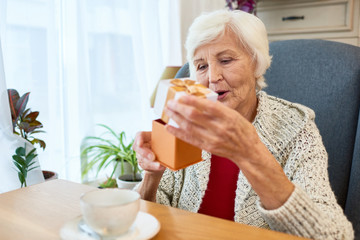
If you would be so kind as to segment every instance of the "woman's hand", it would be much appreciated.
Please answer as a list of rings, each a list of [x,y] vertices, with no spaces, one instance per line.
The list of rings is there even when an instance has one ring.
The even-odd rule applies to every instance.
[[[190,96],[186,96],[176,100],[169,101],[165,110],[167,115],[179,125],[179,129],[168,125],[165,127],[170,133],[183,140],[193,145],[219,156],[225,157],[233,161],[239,167],[250,183],[255,191],[259,196],[264,207],[268,209],[274,209],[283,205],[294,190],[294,185],[288,180],[281,167],[267,148],[261,141],[254,126],[238,112],[225,106],[219,102],[214,103],[208,100]]]
[[[159,163],[155,158],[155,154],[151,151],[151,132],[139,132],[136,136],[134,141],[133,148],[135,150],[137,159],[140,166],[144,171],[145,169],[145,174],[142,182],[138,190],[140,194],[142,199],[152,201],[156,201],[156,193],[159,183],[164,172],[166,168]]]
[[[151,147],[151,132],[139,132],[136,136],[134,141],[133,148],[135,150],[137,159],[139,164],[141,168],[148,172],[155,174],[161,174],[161,176],[165,169],[165,167],[161,165],[158,161],[155,161],[155,154],[152,152]]]
[[[254,151],[256,145],[262,145],[260,140],[253,125],[240,114],[236,111],[227,107],[219,102],[212,102],[208,100],[190,96],[185,96],[176,101],[172,100],[169,101],[165,110],[167,115],[175,121],[180,126],[177,128],[167,125],[166,129],[175,136],[191,144],[214,154],[233,160],[238,166],[244,160],[252,160],[256,154]]]

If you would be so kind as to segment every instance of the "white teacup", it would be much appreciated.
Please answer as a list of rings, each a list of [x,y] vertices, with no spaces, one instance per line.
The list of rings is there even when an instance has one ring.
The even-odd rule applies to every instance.
[[[98,189],[86,193],[81,196],[80,201],[81,209],[85,223],[95,232],[103,236],[118,236],[126,233],[134,222],[139,211],[140,203],[140,194],[134,191],[126,189]]]

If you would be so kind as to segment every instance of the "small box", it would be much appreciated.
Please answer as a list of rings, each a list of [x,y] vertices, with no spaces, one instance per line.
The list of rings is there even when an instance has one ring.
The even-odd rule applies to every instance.
[[[170,99],[177,99],[184,95],[191,95],[211,100],[213,102],[217,101],[218,94],[209,89],[193,80],[185,78],[181,78],[179,79],[168,79],[159,81],[159,85],[155,94],[156,94],[154,106],[154,111],[156,115],[160,118],[166,123],[175,127],[179,126],[163,112],[164,108]]]
[[[165,128],[165,123],[161,119],[157,119],[152,122],[152,132],[151,147],[156,156],[156,159],[163,165],[172,170],[178,170],[186,167],[196,163],[202,161],[201,154],[202,150],[179,139],[174,136],[168,132]]]

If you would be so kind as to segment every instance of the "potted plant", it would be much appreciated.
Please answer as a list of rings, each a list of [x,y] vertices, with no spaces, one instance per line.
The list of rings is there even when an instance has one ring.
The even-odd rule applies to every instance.
[[[9,102],[12,120],[13,128],[13,133],[19,135],[28,141],[33,145],[35,144],[39,144],[41,148],[45,149],[46,145],[44,141],[35,137],[32,135],[36,133],[45,132],[39,129],[43,127],[42,123],[37,120],[39,113],[38,111],[33,112],[29,109],[25,109],[29,98],[30,93],[28,92],[20,97],[19,93],[14,89],[8,89]]]
[[[137,166],[138,171],[134,171],[130,174],[123,174],[117,177],[116,180],[117,185],[119,188],[123,188],[132,189],[138,183],[142,180],[142,175],[141,177],[140,171],[138,167],[138,161],[137,163],[136,153],[132,148],[133,140],[129,146],[131,147],[126,151],[128,151],[128,155],[127,162],[130,163],[131,166]]]
[[[30,93],[28,92],[24,94],[20,97],[18,91],[14,89],[8,89],[9,104],[10,108],[12,121],[13,133],[20,136],[29,142],[35,147],[35,145],[39,145],[44,151],[46,147],[46,142],[38,138],[34,137],[34,134],[44,132],[43,130],[39,130],[44,127],[41,122],[37,120],[39,114],[38,110],[33,112],[30,108],[26,109],[27,101],[28,103]],[[25,157],[24,161],[26,160],[26,156],[22,147],[16,148],[16,154],[13,156],[17,156],[17,161],[13,157],[16,168],[20,171],[19,164],[21,165],[20,157]],[[45,180],[57,178],[57,173],[50,171],[42,171],[44,176]],[[28,171],[29,171],[35,168],[26,168],[26,162],[23,162],[22,169],[22,174],[26,176]],[[19,179],[23,186],[23,182],[19,174]],[[33,153],[35,158],[38,154]],[[20,155],[20,153],[24,155]]]
[[[84,139],[83,148],[81,152],[82,159],[88,160],[82,162],[82,179],[86,176],[90,170],[95,169],[96,171],[96,177],[102,171],[103,171],[112,164],[113,168],[110,175],[102,187],[114,186],[114,179],[120,177],[129,182],[136,182],[141,181],[140,169],[139,168],[135,152],[132,148],[133,140],[128,144],[124,143],[126,137],[124,131],[118,134],[108,126],[101,124],[97,124],[107,130],[100,136],[89,136]],[[130,167],[130,172],[125,170]]]
[[[35,155],[36,148],[32,149],[29,153],[26,153],[26,144],[24,144],[24,147],[18,147],[15,152],[16,154],[12,156],[13,160],[18,172],[18,177],[21,184],[21,187],[27,187],[27,183],[26,181],[27,177],[27,173],[31,171],[31,170],[36,168],[39,166],[32,166],[36,163],[34,160],[37,155],[36,153]]]

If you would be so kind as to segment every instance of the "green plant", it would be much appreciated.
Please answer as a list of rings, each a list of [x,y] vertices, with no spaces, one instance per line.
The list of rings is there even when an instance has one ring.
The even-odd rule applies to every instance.
[[[125,173],[124,172],[124,162],[128,162],[132,167],[132,174],[134,182],[136,178],[136,174],[140,172],[135,151],[132,149],[133,139],[127,146],[124,142],[126,137],[124,131],[118,134],[109,127],[102,124],[97,124],[107,130],[103,133],[109,135],[113,138],[106,138],[102,136],[98,137],[94,136],[89,136],[84,139],[84,147],[81,153],[82,158],[86,158],[90,161],[86,162],[83,162],[82,171],[82,177],[84,177],[91,169],[96,168],[96,177],[99,172],[106,168],[112,163],[114,164],[114,168],[109,178],[112,178],[118,165],[120,164],[121,170],[121,174]]]
[[[99,184],[99,187],[104,188],[117,188],[117,184],[116,179],[112,178],[107,178],[107,180]]]
[[[16,154],[12,156],[13,160],[18,172],[18,177],[20,181],[21,185],[21,187],[25,186],[26,188],[27,184],[26,181],[27,173],[34,169],[38,167],[39,166],[37,166],[30,168],[35,163],[34,158],[38,155],[36,154],[35,153],[36,149],[31,150],[27,155],[26,153],[26,143],[24,147],[19,147],[15,150]]]
[[[8,89],[9,105],[11,113],[13,133],[20,136],[29,142],[34,146],[35,144],[39,144],[43,151],[46,147],[46,142],[36,137],[35,138],[33,134],[45,132],[41,130],[38,130],[43,127],[41,122],[37,120],[39,113],[38,111],[32,112],[30,108],[26,109],[26,106],[28,102],[30,93],[28,92],[24,94],[20,97],[18,91],[14,89]],[[26,156],[26,144],[24,148],[19,146],[15,151],[16,155],[13,155],[14,163],[18,171],[18,176],[21,183],[21,187],[27,186],[26,181],[27,173],[38,166],[30,168],[36,161],[33,161],[37,154],[35,154],[36,148],[32,149]]]
[[[33,134],[45,132],[39,129],[43,127],[42,123],[37,120],[39,113],[38,111],[32,112],[30,108],[26,109],[27,101],[28,103],[30,93],[28,92],[20,97],[19,93],[14,89],[8,89],[9,102],[11,113],[13,129],[13,132],[18,135],[30,142],[32,145],[39,144],[41,148],[46,149],[46,143],[42,140],[34,137]]]

